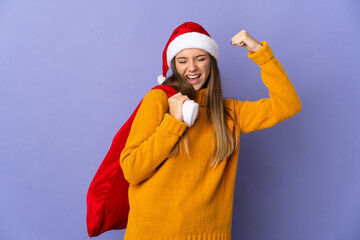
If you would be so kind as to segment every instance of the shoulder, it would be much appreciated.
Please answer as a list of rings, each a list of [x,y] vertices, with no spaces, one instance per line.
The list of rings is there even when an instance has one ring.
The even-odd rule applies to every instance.
[[[223,100],[224,104],[224,108],[225,107],[229,109],[235,114],[239,113],[240,110],[243,106],[245,102],[243,101],[232,98],[224,98]]]
[[[223,100],[224,106],[229,108],[234,109],[236,103],[239,102],[243,102],[238,100],[237,100],[233,98],[223,98]]]
[[[158,88],[156,89],[151,89],[146,93],[145,97],[148,98],[167,98],[167,93],[163,90]]]
[[[138,126],[144,126],[149,127],[158,125],[165,114],[168,110],[168,98],[167,93],[160,89],[152,89],[147,92],[138,106],[138,109],[135,116],[133,125]]]
[[[230,109],[230,113],[233,117],[235,114],[234,99],[230,98],[223,98],[224,109],[225,109],[229,111]]]
[[[224,106],[227,107],[231,107],[233,104],[233,99],[231,98],[223,98]]]
[[[160,89],[152,89],[148,91],[144,97],[144,100],[151,101],[157,101],[155,102],[161,101],[159,102],[166,100],[167,102],[168,97],[167,93],[164,90]]]
[[[168,96],[166,92],[164,90],[160,89],[152,89],[147,92],[142,101],[142,104],[140,105],[145,105],[149,106],[165,108],[168,107]]]

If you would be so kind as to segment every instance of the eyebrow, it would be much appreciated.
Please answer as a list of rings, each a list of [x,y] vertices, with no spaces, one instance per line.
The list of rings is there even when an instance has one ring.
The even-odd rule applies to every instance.
[[[188,59],[185,57],[178,57],[175,59]],[[203,56],[207,57],[206,56],[205,54],[201,54],[203,55],[199,55],[194,58],[200,57]]]

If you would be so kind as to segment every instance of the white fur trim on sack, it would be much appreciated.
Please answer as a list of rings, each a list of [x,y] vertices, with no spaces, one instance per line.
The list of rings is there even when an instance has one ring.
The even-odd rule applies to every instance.
[[[187,100],[183,103],[182,107],[183,121],[190,127],[193,125],[198,115],[199,111],[199,104],[197,103],[193,100]]]

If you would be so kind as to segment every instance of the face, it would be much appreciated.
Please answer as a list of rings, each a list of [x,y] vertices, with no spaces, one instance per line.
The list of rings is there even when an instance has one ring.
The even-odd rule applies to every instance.
[[[201,49],[193,48],[184,49],[175,56],[175,64],[176,70],[188,80],[193,86],[196,92],[197,91],[202,88],[202,87],[206,82],[210,73],[210,66],[211,58],[209,54],[205,51]]]

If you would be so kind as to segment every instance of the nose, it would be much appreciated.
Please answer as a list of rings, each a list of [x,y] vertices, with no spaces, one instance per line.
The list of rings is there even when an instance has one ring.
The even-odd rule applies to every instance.
[[[197,69],[197,65],[195,61],[190,61],[189,66],[189,70],[192,71],[196,71]]]

